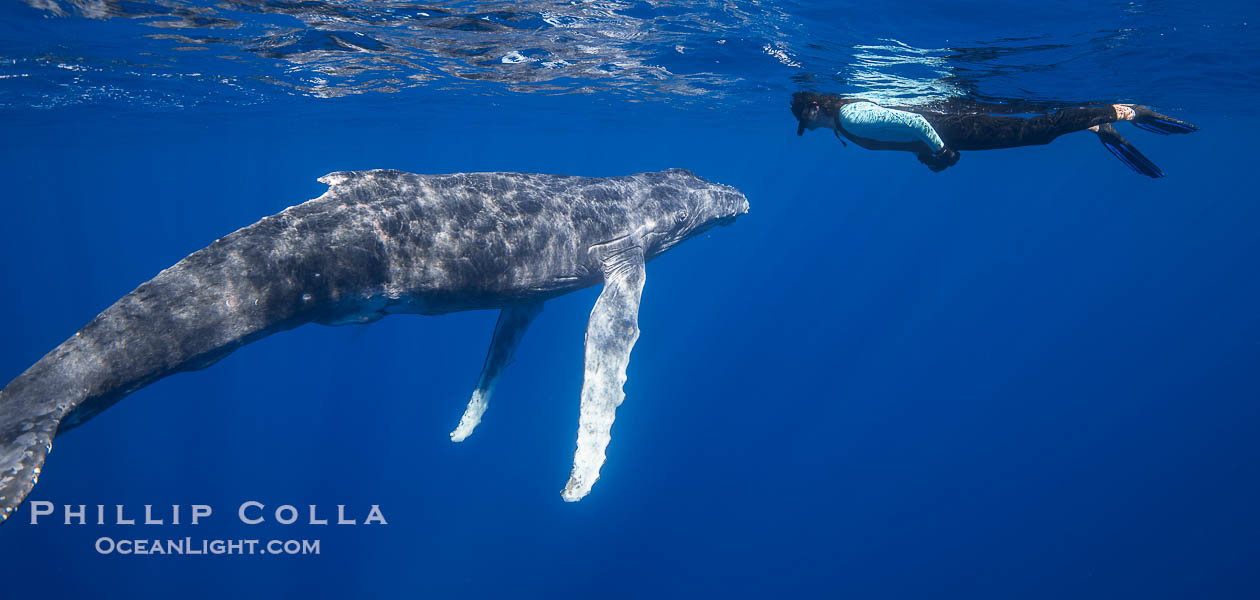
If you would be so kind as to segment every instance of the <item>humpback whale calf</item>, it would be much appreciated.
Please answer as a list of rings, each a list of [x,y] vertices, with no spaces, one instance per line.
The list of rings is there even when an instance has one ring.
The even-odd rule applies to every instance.
[[[462,441],[480,421],[498,377],[532,319],[547,299],[603,282],[603,288],[591,313],[586,334],[577,449],[563,499],[574,502],[589,493],[603,463],[616,407],[621,403],[629,355],[639,333],[637,316],[647,261],[712,226],[729,223],[749,210],[746,198],[734,188],[705,181],[685,169],[605,178],[509,173],[420,175],[388,170],[333,173],[319,179],[330,187],[323,195],[241,229],[193,253],[126,295],[0,390],[0,523],[12,514],[35,484],[55,436],[83,423],[132,392],[171,374],[208,367],[239,347],[276,332],[312,322],[329,325],[368,323],[394,313],[436,314],[481,309],[501,310],[479,381],[452,439]]]

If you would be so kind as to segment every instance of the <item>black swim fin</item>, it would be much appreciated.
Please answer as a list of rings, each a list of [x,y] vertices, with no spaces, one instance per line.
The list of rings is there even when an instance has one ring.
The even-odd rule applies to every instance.
[[[1198,130],[1198,126],[1164,115],[1144,106],[1134,105],[1133,108],[1136,114],[1133,124],[1141,129],[1162,135],[1191,133]]]
[[[1137,173],[1154,178],[1164,177],[1162,170],[1122,137],[1116,131],[1109,123],[1098,126],[1097,134],[1104,147]]]
[[[836,138],[842,142],[843,147],[847,147],[847,143],[840,133],[839,130],[833,129],[833,132]]]

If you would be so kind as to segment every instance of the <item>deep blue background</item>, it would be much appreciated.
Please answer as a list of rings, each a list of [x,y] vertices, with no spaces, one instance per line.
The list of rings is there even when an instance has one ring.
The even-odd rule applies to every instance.
[[[1124,132],[1170,174],[1160,181],[1129,173],[1088,134],[1069,135],[1049,147],[965,154],[957,167],[934,175],[906,155],[862,151],[818,132],[798,138],[788,111],[743,117],[579,98],[480,97],[436,113],[395,100],[342,100],[333,110],[299,111],[299,103],[217,113],[114,114],[89,108],[5,118],[0,156],[3,203],[0,379],[11,379],[128,290],[215,238],[324,191],[314,179],[330,171],[381,167],[426,172],[505,170],[611,175],[681,166],[746,192],[753,210],[735,224],[688,242],[649,266],[636,346],[607,464],[591,496],[576,505],[559,500],[574,445],[585,321],[598,288],[550,301],[526,338],[480,429],[463,445],[448,441],[477,376],[496,316],[488,311],[435,317],[396,316],[366,327],[305,327],[249,345],[211,368],[155,383],[58,441],[31,499],[67,504],[212,504],[217,514],[199,527],[29,526],[28,504],[0,532],[3,597],[113,597],[657,597],[1138,597],[1254,598],[1260,591],[1259,314],[1260,207],[1253,192],[1257,119],[1183,110],[1177,115],[1204,126],[1196,135],[1161,138],[1125,127]],[[98,557],[92,543],[101,537],[321,538],[322,555],[310,557]],[[383,507],[387,526],[239,525],[235,506],[250,498],[270,505]]]

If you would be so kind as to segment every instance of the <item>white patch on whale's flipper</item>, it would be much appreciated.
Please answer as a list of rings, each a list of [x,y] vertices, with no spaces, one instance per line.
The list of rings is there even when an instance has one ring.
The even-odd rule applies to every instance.
[[[601,247],[605,284],[589,318],[585,344],[585,367],[581,399],[577,444],[571,476],[562,494],[564,501],[574,502],[587,495],[597,479],[605,457],[616,409],[624,399],[623,385],[631,351],[639,335],[637,320],[645,274],[644,252],[637,239],[625,238]]]
[[[460,442],[467,438],[479,423],[488,406],[488,402],[494,390],[502,370],[512,362],[513,354],[529,325],[542,309],[542,302],[532,302],[527,304],[509,306],[501,311],[477,386],[458,426],[450,435],[452,442]]]

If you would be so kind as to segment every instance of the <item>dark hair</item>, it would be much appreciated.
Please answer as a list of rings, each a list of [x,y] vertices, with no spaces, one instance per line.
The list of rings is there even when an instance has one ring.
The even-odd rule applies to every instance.
[[[825,114],[834,114],[839,105],[844,104],[844,99],[839,96],[831,94],[822,94],[800,91],[793,94],[791,108],[792,112],[796,118],[801,119],[804,111],[808,107],[812,104],[818,104]]]

